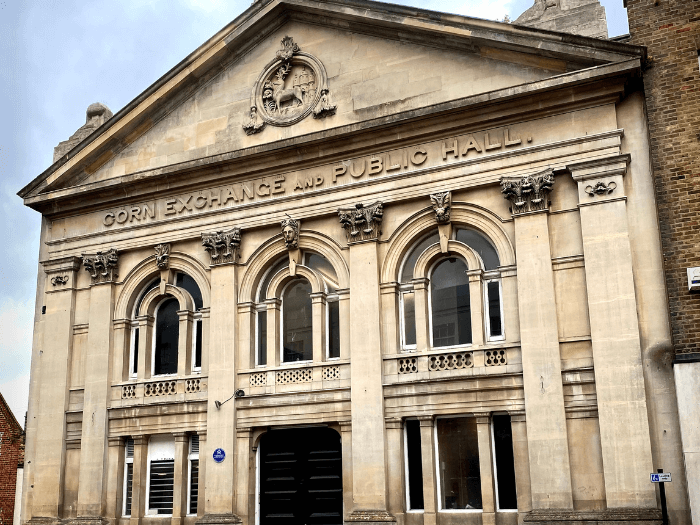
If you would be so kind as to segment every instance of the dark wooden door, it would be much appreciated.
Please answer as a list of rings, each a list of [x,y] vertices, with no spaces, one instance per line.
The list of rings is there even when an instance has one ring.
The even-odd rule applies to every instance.
[[[261,458],[260,467],[260,525],[342,525],[342,461],[340,435],[329,428],[305,428],[298,429],[272,430],[262,437],[260,447]]]

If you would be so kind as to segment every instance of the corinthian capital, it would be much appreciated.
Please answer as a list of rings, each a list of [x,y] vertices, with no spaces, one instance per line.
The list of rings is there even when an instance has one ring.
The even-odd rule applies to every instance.
[[[381,233],[381,224],[383,216],[383,206],[381,202],[376,202],[368,207],[358,203],[355,208],[341,209],[338,210],[341,226],[345,229],[348,243],[377,239]]]
[[[83,264],[86,270],[90,273],[93,284],[104,282],[114,282],[118,277],[117,271],[118,263],[118,253],[116,249],[110,249],[103,252],[99,251],[94,254],[82,254]]]
[[[210,233],[202,233],[202,243],[205,249],[210,255],[212,265],[236,262],[239,256],[239,251],[241,240],[241,229],[237,227],[227,231],[218,231]]]
[[[548,197],[553,188],[555,180],[552,169],[548,169],[541,172],[521,177],[503,177],[500,181],[503,195],[511,202],[511,211],[513,215],[521,214],[527,212],[538,211],[547,209],[549,205]]]

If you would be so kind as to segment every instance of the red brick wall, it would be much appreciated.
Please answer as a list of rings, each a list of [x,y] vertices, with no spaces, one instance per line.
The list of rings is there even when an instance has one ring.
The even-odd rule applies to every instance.
[[[17,468],[20,457],[21,431],[12,417],[7,413],[7,409],[0,399],[0,433],[2,433],[2,438],[0,444],[0,525],[11,525],[13,522],[16,484]]]
[[[650,130],[655,183],[662,238],[674,344],[677,353],[700,352],[700,294],[688,294],[686,268],[700,266],[700,74],[698,62],[698,50],[700,46],[700,0],[627,0],[631,43],[646,46],[652,62],[644,74],[644,82]]]

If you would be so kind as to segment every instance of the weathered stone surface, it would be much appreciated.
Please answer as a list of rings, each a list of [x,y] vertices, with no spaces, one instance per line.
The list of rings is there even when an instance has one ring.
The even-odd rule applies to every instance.
[[[82,141],[113,116],[108,107],[100,103],[93,103],[86,109],[86,123],[75,132],[68,140],[60,142],[54,149],[53,161],[56,161]]]
[[[521,25],[597,38],[608,38],[608,33],[605,10],[598,0],[535,0],[534,4],[512,23]]]

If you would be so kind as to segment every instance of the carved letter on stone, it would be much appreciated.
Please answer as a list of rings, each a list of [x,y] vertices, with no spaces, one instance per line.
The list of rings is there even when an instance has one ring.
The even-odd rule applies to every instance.
[[[436,215],[437,224],[445,224],[450,222],[451,206],[451,192],[443,192],[430,195],[431,202]]]
[[[241,232],[240,228],[234,228],[228,231],[218,231],[211,233],[202,233],[202,243],[206,251],[209,252],[211,259],[211,265],[236,262],[238,258],[241,239]]]
[[[290,217],[282,220],[281,223],[282,230],[285,246],[289,249],[297,249],[299,245],[299,240],[300,222]]]
[[[313,113],[314,118],[321,118],[335,114],[336,106],[331,103],[326,70],[322,63],[314,56],[303,52],[290,36],[286,36],[282,41],[281,49],[276,52],[275,58],[259,76],[253,88],[250,103],[250,115],[243,127],[247,134],[251,135],[262,130],[266,124],[277,126],[287,126],[297,123]]]
[[[104,252],[98,252],[94,255],[88,254],[82,254],[84,267],[91,275],[93,284],[103,282],[111,282],[115,281],[117,277],[118,253],[116,249],[110,249]]]
[[[347,237],[348,243],[377,239],[381,232],[381,224],[383,216],[383,206],[380,201],[368,206],[357,204],[354,209],[338,209],[341,226],[345,229]]]
[[[591,186],[591,185],[587,186],[584,191],[590,196],[593,197],[596,195],[603,195],[610,194],[616,189],[617,185],[614,181],[609,182],[607,185],[601,181],[598,181],[595,185]]]
[[[160,244],[155,246],[156,262],[157,267],[162,270],[165,270],[169,268],[170,244]]]
[[[551,169],[549,169],[541,172],[523,177],[505,177],[501,178],[500,182],[505,198],[511,201],[511,211],[514,215],[527,212],[545,210],[548,206],[548,195],[552,191],[554,183],[554,176]]]

